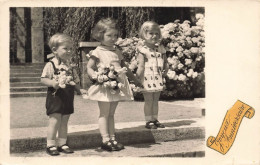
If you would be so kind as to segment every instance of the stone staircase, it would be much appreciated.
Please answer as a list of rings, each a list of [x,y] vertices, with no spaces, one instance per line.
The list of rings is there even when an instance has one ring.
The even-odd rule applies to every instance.
[[[35,64],[27,64],[11,65],[10,68],[10,97],[37,97],[46,96],[47,87],[42,85],[40,81],[40,77],[45,63],[39,63]]]

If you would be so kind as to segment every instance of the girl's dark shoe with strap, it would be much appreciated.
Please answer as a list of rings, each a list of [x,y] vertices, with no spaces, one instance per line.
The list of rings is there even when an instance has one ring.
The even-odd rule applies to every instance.
[[[114,145],[116,151],[120,151],[120,150],[124,149],[124,145],[120,143],[119,143],[115,140],[111,140],[109,141],[113,144],[111,145]]]
[[[46,153],[52,156],[56,156],[60,154],[59,153],[56,146],[50,146],[46,148]]]
[[[101,149],[108,151],[112,152],[110,151],[116,151],[116,149],[112,142],[108,141],[103,143],[102,142]]]
[[[154,125],[160,128],[165,128],[165,125],[161,124],[158,120],[156,120],[152,123],[154,123]]]
[[[67,144],[65,144],[63,145],[58,147],[58,151],[63,153],[68,154],[74,153],[74,151],[69,148]]]
[[[145,128],[150,129],[157,129],[157,127],[154,123],[153,121],[148,121],[145,126]]]

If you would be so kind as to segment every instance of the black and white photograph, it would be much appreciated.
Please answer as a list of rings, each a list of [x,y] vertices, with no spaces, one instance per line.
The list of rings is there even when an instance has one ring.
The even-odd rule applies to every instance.
[[[108,1],[40,1],[2,1],[1,13],[1,64],[0,101],[1,105],[0,124],[1,137],[0,164],[42,164],[47,161],[51,164],[130,164],[216,164],[255,165],[259,164],[260,144],[260,117],[258,113],[260,97],[260,56],[259,1],[185,1],[132,1],[134,2],[112,0]],[[241,119],[232,143],[224,136],[233,125],[226,122],[227,112],[238,100],[255,110],[250,118]],[[218,149],[228,148],[228,152],[220,153],[210,147],[209,143],[215,144]],[[221,137],[222,124],[226,124],[222,138],[212,140],[212,137]],[[221,139],[227,142],[230,146],[222,146]]]
[[[10,14],[10,126],[11,130],[10,149],[11,156],[68,156],[133,157],[205,157],[204,139],[205,135],[204,119],[205,115],[204,101],[205,95],[205,40],[204,23],[205,11],[203,7],[30,7],[10,7]]]

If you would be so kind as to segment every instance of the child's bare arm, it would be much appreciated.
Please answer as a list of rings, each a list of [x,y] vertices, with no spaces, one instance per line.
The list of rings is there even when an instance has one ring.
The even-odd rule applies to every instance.
[[[58,89],[59,87],[59,83],[57,81],[47,78],[43,78],[42,76],[41,81],[41,83],[49,87],[54,87],[52,88]]]
[[[144,56],[142,54],[138,53],[137,56],[138,68],[136,74],[138,77],[139,78],[143,76],[144,70]]]
[[[91,77],[93,77],[95,74],[95,72],[93,68],[96,64],[96,59],[92,57],[91,57],[88,62],[87,65],[87,74]]]
[[[166,76],[169,69],[169,66],[167,60],[166,54],[163,54],[164,60],[163,71],[164,69],[163,76],[163,77],[167,77]]]
[[[87,92],[85,89],[81,89],[81,88],[78,82],[75,86],[75,92],[76,90],[77,94],[82,95],[87,93]]]
[[[134,81],[134,82],[137,86],[142,87],[142,85],[140,81],[140,79],[139,81],[135,75],[134,77],[134,75],[125,63],[123,59],[121,62],[121,66],[124,67],[128,68],[127,69],[127,70],[126,74],[129,79],[133,81]]]

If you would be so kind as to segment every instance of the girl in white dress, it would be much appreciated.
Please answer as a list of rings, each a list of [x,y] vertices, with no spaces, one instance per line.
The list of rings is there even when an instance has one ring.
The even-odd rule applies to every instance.
[[[100,109],[100,115],[98,120],[99,128],[102,138],[102,143],[101,148],[108,151],[112,151],[124,149],[124,146],[115,140],[115,128],[114,117],[115,111],[119,101],[129,101],[133,100],[133,95],[128,82],[127,76],[134,81],[136,85],[141,86],[141,84],[132,73],[126,66],[124,62],[123,57],[120,51],[113,46],[117,40],[118,36],[118,29],[116,25],[116,21],[110,18],[102,19],[97,23],[92,32],[92,37],[101,43],[101,45],[91,52],[89,61],[87,65],[87,71],[88,75],[92,78],[94,77],[101,78],[96,75],[97,68],[101,68],[103,66],[113,66],[114,70],[117,71],[122,70],[122,67],[126,67],[125,73],[119,74],[118,76],[118,80],[122,85],[119,92],[111,92],[111,89],[101,84],[96,83],[91,86],[88,91],[88,99],[98,101],[99,111]]]

